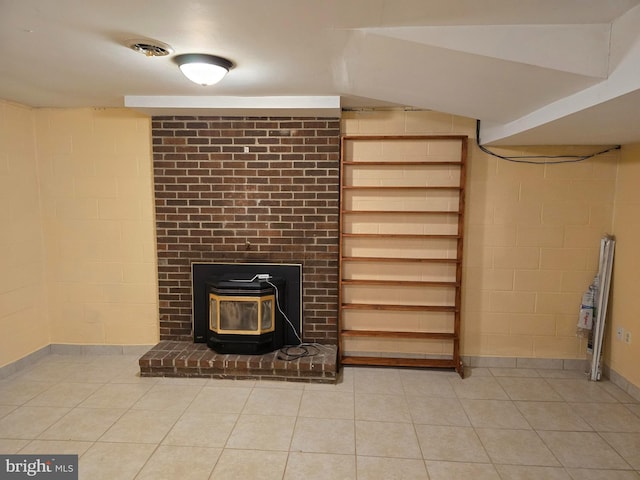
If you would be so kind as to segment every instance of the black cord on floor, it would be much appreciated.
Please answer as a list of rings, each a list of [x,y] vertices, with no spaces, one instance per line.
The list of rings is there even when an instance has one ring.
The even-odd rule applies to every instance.
[[[292,361],[301,358],[314,356],[320,353],[320,349],[316,345],[312,344],[304,344],[290,346],[286,346],[280,349],[277,356],[278,359],[286,361]]]

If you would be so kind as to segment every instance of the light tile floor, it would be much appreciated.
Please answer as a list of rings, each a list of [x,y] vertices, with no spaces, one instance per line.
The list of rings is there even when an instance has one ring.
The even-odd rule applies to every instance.
[[[640,403],[609,382],[589,382],[577,371],[472,368],[464,380],[449,371],[358,368],[346,368],[338,385],[196,379],[140,378],[137,374],[137,357],[50,355],[29,368],[0,382],[0,453],[80,454],[80,478],[86,480],[166,479],[170,480],[277,479],[412,479],[503,479],[640,479]]]

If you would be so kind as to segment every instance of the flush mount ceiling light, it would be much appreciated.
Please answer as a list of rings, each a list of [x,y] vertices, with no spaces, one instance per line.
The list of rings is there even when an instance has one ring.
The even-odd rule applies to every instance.
[[[224,78],[224,77],[233,66],[232,62],[224,58],[212,55],[204,54],[184,54],[174,57],[174,60],[178,65],[183,74],[191,81],[200,85],[206,86],[215,84]]]

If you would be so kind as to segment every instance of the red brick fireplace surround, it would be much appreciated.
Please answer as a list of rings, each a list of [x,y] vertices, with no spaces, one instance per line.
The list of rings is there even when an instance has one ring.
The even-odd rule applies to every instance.
[[[340,127],[338,118],[174,117],[153,117],[152,124],[159,293],[160,343],[140,359],[141,375],[156,375],[312,379],[335,379],[337,333],[339,206],[339,171]],[[191,263],[271,263],[302,264],[303,279],[302,306],[303,341],[325,344],[322,355],[284,365],[272,355],[261,358],[235,358],[252,356],[219,355],[202,345],[193,343]]]

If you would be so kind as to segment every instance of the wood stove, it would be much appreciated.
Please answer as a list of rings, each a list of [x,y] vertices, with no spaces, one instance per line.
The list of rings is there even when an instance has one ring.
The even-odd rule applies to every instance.
[[[284,303],[285,282],[282,278],[265,275],[248,278],[236,275],[225,275],[207,281],[208,316],[207,345],[218,353],[241,354],[262,354],[282,348],[285,342],[284,327],[284,319],[279,305]]]
[[[220,345],[220,340],[235,340],[227,335],[250,335],[245,333],[233,333],[228,331],[233,324],[222,322],[222,332],[211,329],[210,306],[210,290],[220,282],[222,289],[214,292],[225,297],[228,292],[225,287],[236,291],[235,296],[260,296],[260,289],[274,288],[256,275],[269,275],[268,281],[278,287],[278,297],[280,308],[274,309],[274,336],[279,337],[278,329],[282,326],[284,341],[284,345],[298,345],[302,336],[302,264],[236,263],[193,263],[192,268],[192,314],[193,342],[198,343],[206,343],[211,349],[227,350],[230,344]],[[265,329],[258,332],[256,338],[243,339],[264,343],[259,336],[268,334]],[[243,348],[233,348],[234,353],[240,353]],[[279,342],[275,342],[271,348],[276,349]],[[210,332],[217,334],[218,343]],[[292,324],[284,320],[283,312]],[[269,308],[268,304],[262,303],[265,310]],[[252,351],[248,346],[243,349]],[[234,339],[243,340],[240,336]],[[264,291],[264,295],[268,295],[268,291]]]

